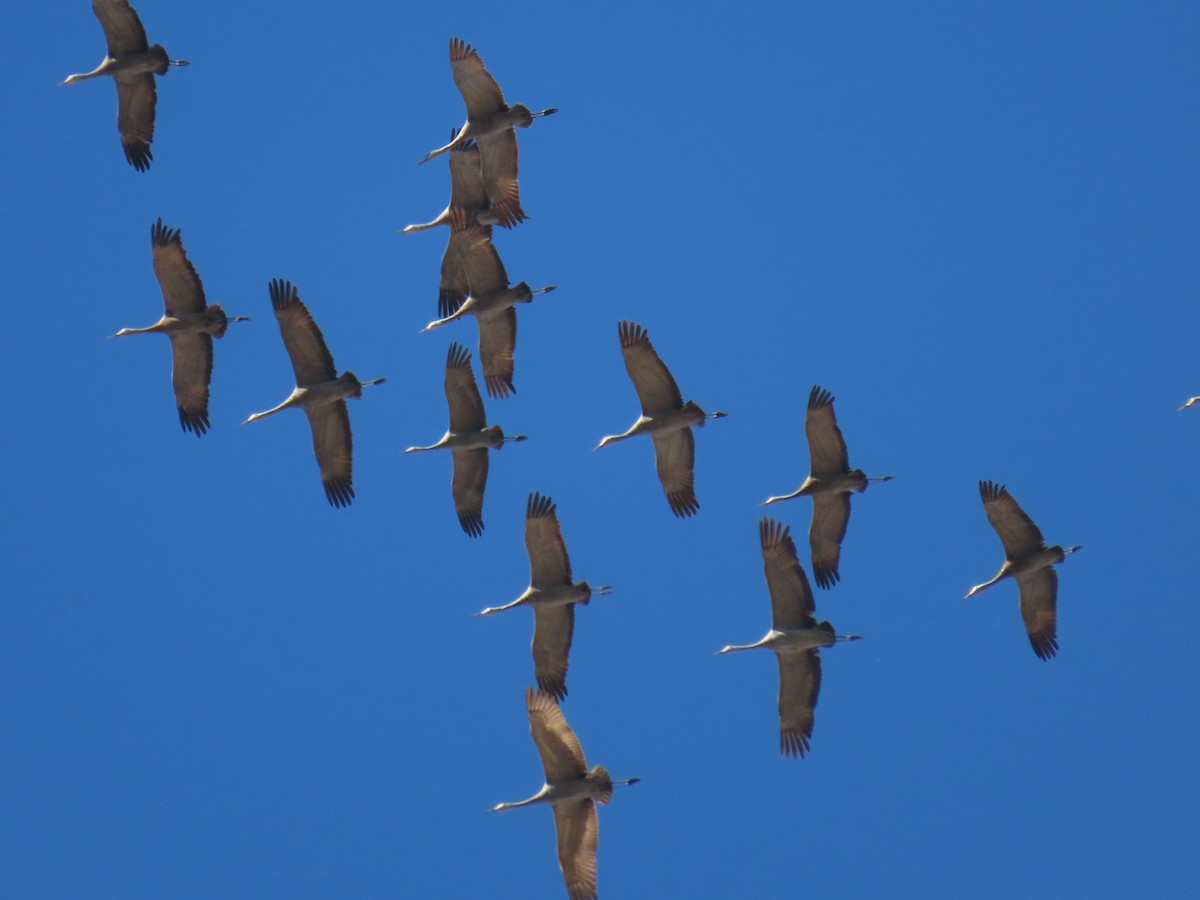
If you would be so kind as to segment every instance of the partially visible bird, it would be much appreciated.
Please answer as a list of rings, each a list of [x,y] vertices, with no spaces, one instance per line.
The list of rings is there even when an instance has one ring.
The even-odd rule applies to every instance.
[[[607,595],[613,589],[609,586],[591,586],[585,581],[572,583],[571,566],[556,513],[556,507],[551,498],[533,492],[527,500],[525,542],[531,569],[530,586],[515,600],[502,606],[485,608],[478,615],[489,615],[524,605],[533,607],[535,622],[532,652],[538,688],[560,700],[567,695],[566,678],[569,652],[573,638],[575,604],[588,604],[593,595]]]
[[[457,37],[450,40],[450,55],[453,77],[467,107],[467,120],[450,143],[427,154],[422,163],[453,149],[472,138],[479,142],[482,177],[489,202],[500,223],[517,223],[520,206],[518,178],[518,152],[514,127],[529,127],[534,119],[558,112],[554,107],[533,113],[524,104],[508,105],[498,84],[488,72],[476,50]]]
[[[1188,399],[1178,410],[1182,410],[1190,407],[1200,402],[1200,396],[1195,396]]]
[[[525,441],[526,435],[505,436],[499,425],[488,426],[484,407],[473,375],[470,353],[460,344],[452,343],[447,354],[444,387],[449,409],[449,429],[435,445],[408,447],[406,453],[446,448],[453,452],[452,494],[460,525],[466,533],[474,537],[482,535],[484,528],[482,516],[483,502],[489,465],[489,449],[501,449],[506,441]]]
[[[508,275],[491,238],[490,229],[474,224],[461,232],[456,254],[470,295],[464,298],[445,289],[445,280],[439,299],[439,312],[443,317],[430,323],[422,331],[435,329],[467,315],[475,315],[479,329],[479,352],[487,393],[491,398],[504,398],[515,392],[513,381],[516,334],[516,317],[515,304],[531,302],[534,296],[556,290],[555,284],[534,290],[524,281],[510,287]]]
[[[328,502],[335,507],[346,507],[353,501],[355,494],[352,481],[352,438],[346,397],[360,398],[364,387],[382,383],[385,377],[362,382],[349,370],[339,377],[332,357],[319,328],[293,285],[286,280],[274,279],[269,284],[270,296],[282,337],[294,370],[296,386],[288,397],[274,408],[248,416],[243,425],[291,407],[302,407],[307,415],[312,433],[314,450]]]
[[[225,334],[228,322],[249,320],[246,316],[227,317],[219,304],[206,305],[203,286],[182,244],[180,230],[167,228],[160,217],[151,228],[153,267],[163,295],[165,312],[157,322],[145,328],[123,328],[112,337],[144,333],[165,333],[170,338],[172,353],[172,379],[180,424],[184,430],[201,436],[209,429],[208,405],[213,359],[212,337],[220,338]]]
[[[786,495],[769,497],[762,506],[806,495],[813,496],[813,517],[809,532],[814,578],[820,588],[830,588],[838,582],[841,545],[847,529],[850,515],[850,492],[864,492],[870,483],[891,480],[894,476],[869,477],[860,469],[850,469],[847,446],[837,423],[833,405],[834,397],[828,390],[814,385],[809,394],[805,427],[810,453],[810,474],[796,491]]]
[[[803,757],[809,749],[821,681],[821,664],[817,648],[834,645],[837,641],[859,640],[861,635],[837,635],[829,621],[817,622],[814,617],[815,605],[811,589],[797,556],[796,548],[788,529],[769,516],[760,520],[760,540],[765,574],[772,605],[772,628],[761,640],[747,645],[726,645],[718,653],[764,648],[772,650],[777,656],[780,678],[778,705],[780,718],[781,752],[790,757]]]
[[[570,900],[595,900],[598,895],[597,876],[598,818],[595,803],[608,804],[614,787],[636,784],[638,777],[614,781],[605,768],[599,764],[588,769],[580,742],[552,697],[529,687],[525,693],[531,733],[543,765],[545,782],[537,794],[525,800],[498,804],[488,812],[493,812],[538,804],[551,804],[556,824],[558,858]]]
[[[707,419],[724,417],[728,413],[721,411],[707,413],[691,400],[684,403],[678,385],[650,342],[646,330],[636,323],[622,319],[618,325],[618,334],[626,368],[640,401],[642,414],[625,433],[603,437],[595,449],[639,434],[650,434],[654,445],[657,472],[671,510],[677,517],[689,517],[699,511],[699,503],[694,492],[694,438],[690,426],[703,426]]]
[[[971,588],[964,600],[1008,577],[1016,578],[1019,590],[1021,614],[1034,652],[1043,661],[1055,656],[1059,647],[1056,636],[1058,577],[1052,566],[1082,547],[1078,545],[1065,548],[1058,545],[1047,547],[1040,529],[1024,511],[1004,486],[990,481],[979,481],[980,493],[990,523],[1000,538],[1006,554],[1006,560],[997,574],[988,581]]]
[[[479,146],[477,140],[469,139],[458,144],[449,152],[449,168],[451,179],[451,195],[449,205],[434,219],[425,223],[406,226],[402,231],[406,233],[432,228],[443,225],[451,227],[452,233],[474,222],[483,225],[500,225],[510,229],[528,217],[519,205],[496,208],[492,206],[484,185]],[[458,133],[456,127],[452,132],[452,137]]]
[[[187,66],[189,61],[170,59],[161,44],[148,45],[144,29],[137,14],[126,0],[93,0],[93,9],[105,33],[107,45],[106,55],[98,67],[90,72],[70,75],[61,83],[65,85],[100,76],[112,76],[116,84],[118,99],[118,128],[127,161],[138,171],[148,170],[153,157],[149,146],[153,139],[156,99],[154,74],[163,75],[173,66]]]

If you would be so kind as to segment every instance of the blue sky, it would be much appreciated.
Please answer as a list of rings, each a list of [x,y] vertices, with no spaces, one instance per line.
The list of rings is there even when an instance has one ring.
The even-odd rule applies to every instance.
[[[640,5],[356,4],[352,16],[319,4],[138,2],[150,38],[193,64],[161,78],[153,169],[139,175],[121,157],[112,84],[55,85],[100,61],[104,39],[86,1],[23,6],[0,69],[7,120],[4,350],[9,382],[0,650],[0,883],[16,897],[559,897],[552,816],[542,808],[485,817],[485,808],[534,793],[542,774],[523,711],[533,617],[523,609],[482,620],[472,612],[517,597],[529,579],[522,538],[525,497],[535,489],[555,499],[577,577],[617,588],[578,613],[565,712],[591,761],[643,780],[601,810],[600,889],[608,897],[817,895],[1182,896],[1196,883],[1197,600],[1195,588],[1200,417],[1174,408],[1200,390],[1197,223],[1200,10],[1192,3],[693,4],[686,17]],[[515,398],[487,403],[490,420],[532,437],[493,456],[482,540],[465,537],[452,513],[449,455],[399,453],[444,431],[443,361],[453,339],[477,351],[473,322],[417,334],[433,318],[444,233],[394,234],[439,212],[449,196],[445,162],[416,165],[464,116],[445,49],[455,34],[475,45],[511,101],[562,111],[520,133],[523,226],[495,237],[511,278],[560,288],[519,311]],[[854,465],[898,477],[856,498],[837,588],[817,593],[818,614],[866,639],[824,652],[824,684],[809,758],[780,757],[772,655],[714,656],[721,645],[757,640],[770,623],[756,530],[762,498],[794,489],[808,471],[802,412],[812,383],[831,388]],[[301,413],[237,424],[286,397],[293,381],[265,290],[273,277],[292,279],[322,327],[338,366],[389,381],[351,404],[358,499],[348,511],[326,506]],[[212,301],[252,318],[217,343],[209,435],[198,441],[176,423],[165,338],[104,339],[162,314],[148,234],[157,216],[179,229]],[[619,318],[642,322],[688,398],[731,414],[697,433],[698,517],[676,521],[658,487],[648,440],[590,450],[638,414],[615,336]],[[1005,482],[1051,541],[1085,546],[1060,569],[1059,657],[1043,664],[1029,650],[1011,583],[961,601],[1003,561],[976,490],[979,478]],[[809,501],[771,507],[797,536],[806,569]]]

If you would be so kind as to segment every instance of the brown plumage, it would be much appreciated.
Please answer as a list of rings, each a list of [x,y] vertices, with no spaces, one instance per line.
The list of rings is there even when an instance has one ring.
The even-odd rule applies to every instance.
[[[552,697],[529,687],[525,693],[531,733],[543,765],[545,784],[539,792],[527,800],[496,805],[491,812],[544,803],[552,804],[556,824],[558,859],[570,900],[595,900],[598,894],[597,875],[598,820],[595,802],[606,804],[611,799],[613,787],[637,783],[637,778],[614,781],[603,766],[587,767],[581,744]]]
[[[1007,557],[998,574],[988,581],[975,586],[966,594],[968,598],[1007,577],[1015,578],[1019,589],[1021,613],[1032,648],[1039,659],[1048,660],[1057,654],[1056,621],[1057,575],[1052,566],[1063,561],[1068,555],[1082,548],[1078,545],[1066,548],[1058,545],[1047,547],[1041,531],[1003,485],[988,481],[979,481],[980,495],[990,523],[1000,538]]]
[[[352,439],[346,397],[362,397],[362,388],[383,382],[383,377],[361,383],[352,372],[346,371],[339,377],[331,354],[315,321],[291,282],[274,278],[269,284],[269,292],[283,341],[294,370],[296,386],[285,401],[272,409],[251,415],[243,424],[260,419],[290,407],[302,407],[307,414],[312,434],[314,450],[328,502],[336,508],[350,505],[355,495],[352,480]]]
[[[172,380],[181,427],[201,437],[209,428],[208,404],[213,360],[212,338],[225,335],[228,322],[246,320],[243,316],[228,318],[219,304],[207,305],[202,283],[183,246],[180,229],[169,229],[160,217],[151,228],[152,257],[155,274],[163,294],[164,314],[155,324],[145,328],[124,328],[113,337],[142,333],[166,333],[170,340],[172,351]]]
[[[632,427],[622,434],[603,437],[595,449],[640,434],[650,434],[654,447],[657,473],[672,512],[679,517],[690,517],[700,510],[694,487],[694,438],[690,426],[703,426],[707,419],[725,417],[725,412],[706,413],[693,401],[684,402],[677,383],[653,347],[644,328],[636,323],[622,319],[618,324],[618,335],[627,372],[636,390],[642,412]]]
[[[870,483],[891,480],[893,476],[868,477],[862,470],[850,468],[846,443],[836,420],[833,394],[826,389],[813,385],[808,399],[805,428],[810,454],[810,474],[797,490],[787,495],[768,497],[763,506],[805,495],[813,496],[813,515],[809,536],[814,578],[820,588],[830,588],[838,582],[841,544],[846,534],[851,507],[850,492],[864,492]]]
[[[138,171],[147,171],[153,158],[150,145],[153,139],[156,101],[155,74],[163,76],[171,67],[188,65],[187,60],[171,60],[161,44],[149,45],[139,17],[126,0],[93,0],[93,9],[105,32],[107,48],[106,57],[96,69],[90,72],[70,75],[61,83],[69,84],[104,75],[114,77],[118,95],[118,128],[127,161]]]

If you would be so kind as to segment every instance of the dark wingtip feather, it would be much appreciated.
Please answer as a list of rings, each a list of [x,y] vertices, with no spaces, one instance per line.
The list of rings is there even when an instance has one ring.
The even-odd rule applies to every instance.
[[[210,421],[206,414],[190,412],[178,406],[177,409],[180,423],[183,430],[195,433],[197,437],[201,437],[206,433],[210,426]]]
[[[803,758],[810,748],[810,737],[798,731],[781,731],[781,752],[786,756],[792,758]]]
[[[541,518],[554,516],[556,511],[556,506],[550,497],[541,495],[535,491],[528,496],[526,518]]]
[[[160,216],[151,228],[152,246],[159,247],[163,247],[173,244],[181,244],[181,229],[172,229],[164,225],[162,218]]]
[[[670,507],[672,511],[677,517],[684,518],[690,517],[694,515],[699,511],[700,505],[694,494],[688,493],[670,493],[666,495]]]
[[[808,404],[808,409],[815,409],[831,405],[834,401],[834,397],[830,391],[815,384],[811,389]]]
[[[639,324],[628,320],[620,320],[618,324],[618,331],[620,344],[623,349],[630,347],[640,342],[648,339],[648,334],[645,328]]]
[[[984,504],[994,501],[1005,495],[1007,491],[1004,485],[994,482],[981,480],[979,483],[981,497]]]
[[[299,301],[298,292],[292,283],[284,279],[272,279],[269,283],[269,292],[273,308],[277,310],[285,309],[294,303]]]
[[[515,393],[516,389],[512,382],[500,376],[490,375],[485,377],[485,386],[488,396],[494,399],[503,399],[508,397]]]
[[[1033,650],[1040,660],[1046,661],[1054,657],[1059,649],[1059,645],[1055,637],[1043,635],[1030,635],[1030,640]]]
[[[466,295],[458,291],[446,290],[439,290],[438,304],[439,318],[447,318],[458,310],[466,300]]]
[[[831,568],[823,566],[818,566],[815,562],[813,568],[814,580],[820,588],[829,589],[838,583],[840,579],[840,574],[836,567]]]
[[[336,481],[332,480],[323,482],[327,499],[330,505],[339,508],[347,507],[353,502],[355,494],[351,481]]]
[[[462,345],[454,341],[449,347],[447,357],[446,368],[469,367],[471,358],[469,351]]]
[[[129,163],[135,170],[143,172],[149,170],[153,157],[148,143],[136,143],[132,144],[123,145],[126,158]]]
[[[560,703],[566,698],[568,691],[564,677],[554,676],[537,676],[538,690]]]
[[[484,531],[484,524],[482,518],[479,514],[460,512],[458,518],[463,531],[472,537],[481,537]]]

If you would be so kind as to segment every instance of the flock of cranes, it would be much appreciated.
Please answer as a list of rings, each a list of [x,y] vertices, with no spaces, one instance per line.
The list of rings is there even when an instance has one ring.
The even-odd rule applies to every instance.
[[[407,233],[446,225],[450,233],[441,263],[437,318],[422,330],[430,331],[471,314],[479,324],[478,352],[487,396],[500,401],[515,392],[516,306],[555,289],[511,282],[493,240],[493,227],[513,228],[528,218],[520,201],[516,129],[557,111],[508,104],[475,49],[457,37],[450,41],[451,72],[467,108],[467,121],[422,161],[448,155],[451,201],[435,219],[403,229]],[[554,502],[536,490],[527,498],[525,540],[531,570],[529,587],[511,603],[481,610],[483,617],[521,606],[532,607],[535,625],[531,645],[536,686],[525,693],[531,732],[543,764],[546,784],[527,801],[499,804],[494,810],[544,803],[553,806],[559,861],[570,898],[597,896],[598,803],[608,802],[614,786],[638,780],[614,781],[602,766],[587,767],[579,741],[562,715],[577,606],[612,590],[575,581]],[[765,648],[776,654],[779,671],[778,705],[781,753],[802,758],[810,749],[822,676],[819,649],[861,638],[858,634],[838,635],[829,621],[817,621],[815,598],[788,527],[766,516],[759,523],[760,543],[771,609],[771,628],[759,642],[722,647],[719,653]],[[348,507],[354,499],[352,435],[347,402],[384,378],[361,381],[350,370],[339,374],[320,330],[292,282],[273,278],[267,290],[295,376],[295,386],[283,403],[248,417],[243,425],[295,406],[306,411],[326,498],[333,507]],[[202,282],[186,254],[179,231],[159,220],[151,228],[152,265],[163,295],[164,314],[148,328],[123,328],[113,336],[162,332],[171,340],[173,385],[180,426],[199,437],[209,429],[209,392],[213,363],[213,339],[224,336],[228,323],[246,320],[206,303]],[[706,411],[684,396],[640,323],[622,319],[616,331],[625,366],[638,398],[641,414],[627,431],[601,438],[595,450],[643,433],[651,437],[659,480],[672,514],[684,520],[700,510],[695,488],[695,428],[728,414]],[[830,390],[814,385],[808,397],[805,426],[810,472],[795,492],[766,498],[764,506],[810,495],[813,501],[809,540],[813,578],[820,589],[831,589],[839,583],[841,550],[850,519],[850,495],[894,476],[871,477],[851,466]],[[1005,549],[1005,562],[995,577],[970,589],[967,598],[1010,576],[1018,585],[1021,613],[1034,654],[1045,661],[1057,653],[1057,565],[1080,547],[1047,546],[1038,528],[1002,484],[979,482],[986,515]],[[408,447],[406,453],[444,449],[453,455],[451,493],[460,528],[473,539],[481,536],[490,451],[527,438],[489,424],[468,349],[457,341],[448,347],[444,386],[450,419],[446,433],[433,445]],[[149,46],[137,15],[125,0],[92,0],[107,39],[107,56],[93,72],[67,77],[65,84],[107,74],[115,79],[118,95],[118,125],[127,161],[139,172],[150,167],[156,95],[154,76],[187,61],[170,59],[160,45]]]

